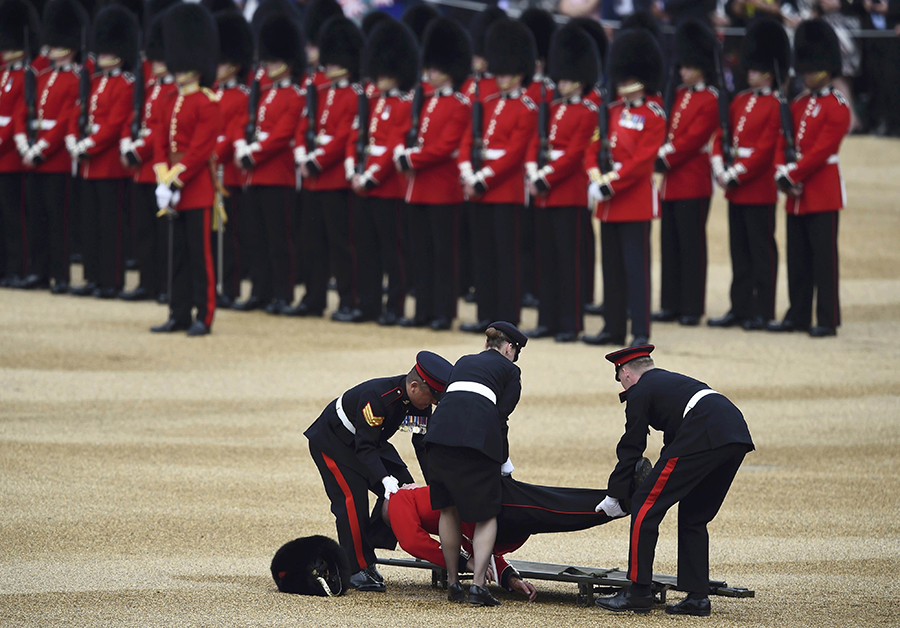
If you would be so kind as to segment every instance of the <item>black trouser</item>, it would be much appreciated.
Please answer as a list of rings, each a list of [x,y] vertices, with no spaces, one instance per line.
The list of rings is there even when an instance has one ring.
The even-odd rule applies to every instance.
[[[742,444],[732,444],[703,452],[659,460],[647,478],[636,491],[632,500],[632,511],[628,579],[637,584],[650,585],[652,581],[652,571],[659,526],[667,511],[678,502],[678,565],[677,582],[679,590],[707,595],[709,591],[709,540],[707,525],[716,515],[749,448]]]
[[[535,209],[537,224],[537,246],[540,253],[540,287],[539,325],[548,327],[552,333],[569,332],[580,332],[583,328],[583,318],[581,276],[582,268],[581,257],[584,241],[581,231],[583,227],[582,207],[549,207]]]
[[[889,38],[875,38],[867,40],[865,44],[864,62],[866,67],[867,88],[871,99],[869,121],[870,132],[874,130],[883,122],[888,133],[900,133],[900,109],[896,106],[900,98],[900,41],[893,37]]]
[[[733,277],[730,292],[732,313],[740,319],[759,317],[771,321],[775,315],[775,304],[778,255],[775,239],[775,205],[740,205],[729,202],[729,235]]]
[[[306,292],[303,301],[312,312],[320,312],[326,308],[327,285],[332,269],[336,278],[341,307],[352,308],[356,300],[354,288],[354,251],[351,238],[352,215],[350,205],[349,189],[329,191],[311,191],[304,197],[308,202],[303,211],[304,265],[307,276]]]
[[[522,206],[514,204],[499,204],[471,203],[470,208],[470,227],[472,231],[475,254],[475,282],[477,301],[478,321],[490,321],[503,320],[515,325],[519,324],[521,303],[519,241],[519,216]]]
[[[253,283],[253,294],[266,301],[277,299],[283,300],[289,303],[293,301],[295,280],[294,275],[294,253],[292,235],[295,206],[295,189],[291,186],[270,186],[258,185],[248,187],[245,193],[247,211],[252,217],[255,240],[252,253],[251,270],[251,279]]]
[[[582,208],[581,212],[582,228],[581,226],[582,238],[581,274],[582,278],[581,284],[582,288],[582,303],[587,304],[594,303],[595,295],[596,252],[596,239],[593,227],[591,208]]]
[[[411,205],[410,210],[410,250],[416,262],[415,287],[416,303],[415,318],[423,322],[441,318],[452,319],[456,317],[458,257],[457,253],[459,208],[454,205]]]
[[[401,211],[402,200],[376,197],[358,197],[354,197],[353,227],[356,258],[360,261],[357,267],[357,284],[358,306],[365,317],[375,318],[383,313],[383,278],[387,273],[389,289],[384,311],[403,317],[406,291],[406,273],[401,244],[402,216]]]
[[[68,173],[40,173],[34,172],[27,175],[28,235],[28,249],[30,253],[30,272],[44,278],[52,278],[55,283],[68,283],[70,278],[69,225],[69,209],[71,202],[71,190],[74,181]]]
[[[475,285],[475,259],[474,248],[475,236],[472,230],[471,221],[474,203],[470,201],[464,201],[458,214],[458,226],[457,237],[458,247],[457,256],[458,270],[457,285],[459,296],[465,296]]]
[[[355,573],[368,566],[375,564],[376,558],[373,545],[367,533],[367,523],[369,519],[368,502],[368,491],[380,496],[384,492],[382,484],[370,485],[366,476],[334,459],[311,443],[308,448],[322,479],[326,493],[331,503],[331,511],[335,518],[339,543],[346,552],[351,568],[351,573]],[[408,469],[382,458],[388,474],[394,476],[402,485],[413,481]]]
[[[240,241],[242,191],[240,187],[227,187],[230,196],[223,198],[224,210],[227,218],[222,235],[222,258],[220,263],[218,242],[220,234],[216,231],[211,232],[214,266],[217,282],[222,284],[222,294],[233,301],[240,296],[242,259],[242,249]],[[223,276],[219,277],[219,270],[221,264]]]
[[[525,206],[521,207],[520,228],[521,290],[522,294],[529,294],[539,297],[541,287],[540,276],[541,269],[540,262],[541,251],[539,238],[536,233],[536,210],[533,199],[529,199]]]
[[[211,228],[211,208],[182,210],[174,220],[166,218],[167,228],[173,228],[173,283],[171,301],[170,317],[182,325],[190,324],[192,317],[192,308],[196,308],[196,319],[211,328],[215,310],[215,279],[212,263],[211,245],[209,235]]]
[[[0,222],[0,265],[0,277],[7,276],[16,276],[23,277],[28,270],[28,259],[26,225],[26,211],[23,192],[24,178],[22,173],[0,173]]]
[[[605,323],[604,330],[617,338],[625,338],[629,313],[631,320],[631,331],[634,336],[650,337],[650,298],[651,290],[650,267],[650,238],[651,222],[602,222],[601,227],[601,254],[605,309],[604,313]]]
[[[296,208],[295,219],[292,223],[293,229],[292,236],[292,241],[294,252],[294,273],[296,285],[306,284],[306,269],[304,265],[303,244],[303,236],[302,227],[304,218],[303,214],[308,203],[307,198],[309,191],[301,189],[296,195]]]
[[[816,321],[819,326],[836,327],[840,325],[838,235],[839,211],[829,211],[798,216],[788,215],[786,225],[788,286],[790,306],[785,318],[799,327],[810,326],[812,319],[812,307],[814,292],[816,296]]]
[[[662,202],[661,237],[661,309],[685,316],[703,316],[705,308],[705,292],[707,272],[707,255],[706,224],[709,211],[710,197]]]
[[[100,288],[121,290],[124,282],[123,233],[123,210],[128,179],[89,179],[84,181],[82,200],[82,252],[85,278],[89,281],[95,281]]]
[[[133,188],[134,226],[136,234],[135,254],[140,275],[140,287],[146,290],[154,297],[168,290],[167,282],[168,263],[167,220],[157,217],[159,209],[156,202],[155,191],[156,183],[134,183]]]

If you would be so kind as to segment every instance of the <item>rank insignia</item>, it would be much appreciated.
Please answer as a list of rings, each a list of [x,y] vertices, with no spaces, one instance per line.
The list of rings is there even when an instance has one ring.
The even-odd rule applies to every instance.
[[[367,424],[372,427],[377,427],[381,426],[384,420],[383,416],[375,416],[371,407],[371,403],[367,403],[362,412],[364,418]]]

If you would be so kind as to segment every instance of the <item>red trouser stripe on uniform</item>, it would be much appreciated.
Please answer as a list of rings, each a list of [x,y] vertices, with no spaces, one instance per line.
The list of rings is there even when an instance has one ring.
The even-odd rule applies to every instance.
[[[327,466],[331,471],[345,496],[345,506],[352,536],[357,562],[361,568],[367,566],[367,562],[363,555],[362,547],[361,534],[356,514],[355,502],[350,488],[334,460],[322,452],[322,456]]]
[[[665,486],[677,462],[678,456],[668,460],[665,466],[644,503],[641,507],[634,521],[632,528],[631,550],[630,565],[628,577],[632,582],[636,582],[638,561],[638,545],[641,525],[646,514],[655,503]]]
[[[211,327],[215,312],[216,302],[216,281],[211,248],[212,248],[210,235],[211,227],[212,208],[203,208],[203,227],[202,245],[206,278],[206,313],[204,323],[207,327]]]

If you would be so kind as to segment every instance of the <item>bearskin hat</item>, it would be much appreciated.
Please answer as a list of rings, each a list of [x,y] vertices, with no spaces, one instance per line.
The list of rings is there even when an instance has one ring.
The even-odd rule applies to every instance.
[[[229,9],[214,14],[219,35],[219,48],[218,63],[228,63],[240,68],[238,72],[239,76],[243,76],[250,69],[253,62],[254,49],[253,38],[250,26],[240,12],[235,9]]]
[[[472,63],[472,45],[468,35],[459,23],[452,19],[441,17],[429,24],[424,35],[422,50],[422,68],[427,69],[432,68],[440,71],[450,76],[455,89],[459,89],[470,74]]]
[[[273,15],[282,16],[282,19],[288,19],[293,22],[296,28],[302,33],[303,29],[303,23],[302,16],[296,4],[293,0],[262,0],[253,15],[250,24],[252,33],[258,38],[260,34],[260,30],[263,24]]]
[[[111,5],[118,5],[127,9],[133,14],[137,21],[139,26],[144,27],[145,7],[144,0],[100,0],[97,4],[98,9],[102,10],[104,8]]]
[[[380,77],[396,78],[400,91],[410,91],[419,78],[418,60],[419,56],[417,41],[414,34],[408,26],[393,20],[385,20],[374,29],[365,47],[363,75],[374,82]]]
[[[493,23],[498,20],[506,17],[506,13],[501,9],[495,6],[491,6],[481,12],[474,15],[469,25],[469,32],[471,36],[473,56],[485,57],[485,45],[487,32]]]
[[[339,3],[335,0],[313,0],[308,6],[305,18],[305,29],[304,33],[306,42],[310,44],[317,44],[319,40],[319,33],[326,22],[331,18],[335,16],[343,16],[343,11]]]
[[[26,0],[4,0],[0,5],[0,50],[24,50],[25,44],[25,29],[28,29],[29,46],[32,54],[38,51],[40,44],[40,19],[36,10],[32,4]]]
[[[76,0],[51,0],[45,7],[43,19],[43,40],[44,44],[51,47],[64,48],[75,50],[79,50],[81,46],[81,37],[82,31],[89,21],[89,16],[81,4]]]
[[[439,16],[438,11],[428,4],[424,4],[410,5],[402,15],[400,21],[408,26],[415,35],[417,44],[421,43],[426,28],[431,21]]]
[[[112,4],[100,10],[93,24],[93,50],[97,55],[104,54],[113,54],[121,59],[124,67],[129,69],[133,67],[138,57],[138,36],[139,30],[137,22],[132,12],[120,5]]]
[[[583,86],[589,88],[598,81],[600,72],[599,57],[594,41],[585,31],[576,24],[569,23],[554,34],[550,44],[548,66],[548,74],[553,81],[567,80],[580,82]]]
[[[639,79],[645,85],[645,91],[651,93],[659,91],[663,65],[662,56],[656,41],[650,33],[643,29],[632,29],[620,33],[613,41],[610,52],[610,71],[612,83],[615,87],[629,78]]]
[[[697,20],[687,20],[678,27],[675,34],[675,47],[677,62],[683,67],[699,68],[703,73],[706,82],[714,84],[717,78],[715,61],[716,49],[718,43],[715,36],[709,28]]]
[[[546,62],[548,58],[551,44],[551,39],[556,29],[556,23],[551,14],[547,11],[543,9],[532,7],[524,11],[518,19],[527,26],[532,33],[535,41],[537,58]]]
[[[834,77],[842,75],[842,65],[839,41],[832,27],[822,19],[815,19],[802,22],[796,30],[794,42],[794,55],[795,69],[798,74],[803,74],[809,72],[826,71]]]
[[[144,49],[147,60],[151,61],[164,61],[165,57],[162,23],[162,15],[158,15],[151,20],[147,28],[147,32],[144,41]]]
[[[362,33],[351,20],[342,16],[331,17],[320,29],[318,45],[319,51],[319,63],[323,66],[330,64],[347,69],[350,73],[351,80],[355,81],[359,79],[360,58],[364,44]]]
[[[650,33],[658,45],[662,38],[662,32],[661,27],[657,19],[649,11],[636,11],[621,22],[619,33],[629,30],[644,30]]]
[[[595,19],[584,17],[574,18],[568,22],[576,25],[584,30],[594,41],[597,47],[597,51],[599,55],[600,67],[602,70],[607,55],[609,43],[604,29],[600,23]]]
[[[305,52],[300,31],[292,20],[286,19],[284,14],[272,14],[261,25],[258,38],[259,59],[263,61],[278,60],[284,61],[295,70],[301,70],[305,68]]]
[[[234,0],[201,0],[201,4],[206,7],[209,12],[214,16],[218,13],[222,11],[236,10],[240,11],[240,9]]]
[[[199,4],[191,3],[179,3],[162,14],[162,25],[165,54],[164,58],[168,71],[173,73],[196,71],[200,73],[200,84],[205,87],[210,87],[215,83],[219,45],[219,40],[215,20],[206,8]]]
[[[775,67],[777,63],[781,78],[787,78],[790,62],[791,49],[789,40],[786,32],[782,25],[772,20],[757,20],[748,30],[744,40],[742,59],[742,65],[745,70],[756,70],[775,74]]]
[[[296,539],[285,544],[275,553],[270,568],[274,580],[280,592],[320,596],[340,596],[349,589],[350,566],[345,551],[333,540],[324,536],[316,535]]]
[[[368,39],[374,29],[384,21],[394,19],[391,15],[383,11],[379,11],[375,10],[368,13],[363,19],[361,23],[361,29],[364,37]]]
[[[508,18],[504,18],[495,22],[488,31],[485,44],[485,57],[487,61],[489,71],[495,75],[516,75],[521,74],[523,78],[522,85],[526,86],[531,84],[535,69],[536,54],[534,38],[530,30],[522,23]]]

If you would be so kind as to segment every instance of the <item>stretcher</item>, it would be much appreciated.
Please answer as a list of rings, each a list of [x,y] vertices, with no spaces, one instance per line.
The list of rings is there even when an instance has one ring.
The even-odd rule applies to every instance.
[[[590,606],[594,604],[595,594],[611,594],[632,584],[627,578],[626,572],[616,568],[608,569],[515,560],[507,561],[517,570],[522,578],[528,580],[540,580],[572,583],[577,585],[576,604],[580,606]],[[383,565],[431,570],[432,588],[447,589],[447,573],[445,568],[427,561],[409,558],[387,558],[376,561]],[[755,598],[755,592],[751,589],[729,586],[725,581],[709,580],[709,595],[740,598]],[[660,603],[666,603],[666,595],[669,590],[678,590],[676,577],[671,575],[653,574],[653,590]]]

